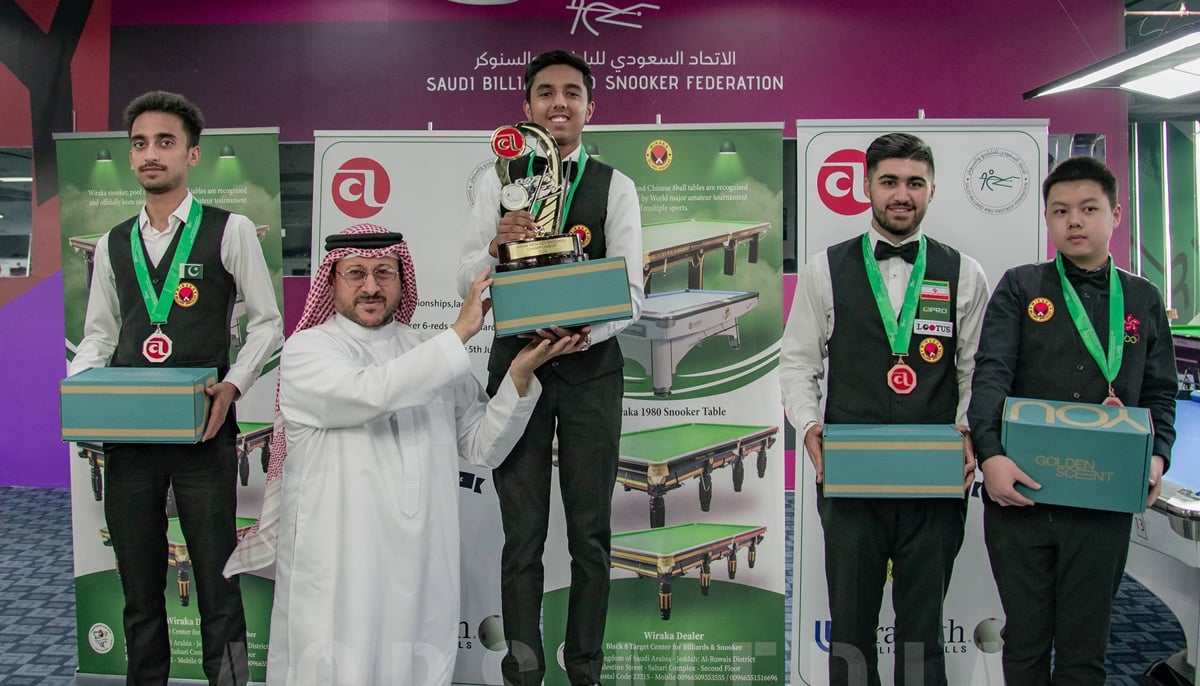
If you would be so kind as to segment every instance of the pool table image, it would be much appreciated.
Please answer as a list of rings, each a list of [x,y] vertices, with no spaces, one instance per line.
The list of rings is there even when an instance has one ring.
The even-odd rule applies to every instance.
[[[769,223],[757,222],[691,219],[691,220],[644,225],[643,230],[643,286],[646,294],[651,293],[651,279],[656,268],[664,273],[669,265],[680,262],[687,262],[689,266],[688,279],[688,289],[698,290],[703,288],[703,265],[705,254],[720,249],[724,251],[724,275],[731,276],[735,274],[736,258],[736,248],[739,243],[749,243],[748,261],[753,264],[758,262],[760,240],[770,227]]]
[[[239,432],[235,440],[240,481],[243,486],[248,485],[250,469],[249,464],[249,456],[254,450],[262,449],[261,466],[264,473],[267,471],[270,454],[270,439],[274,424],[268,423],[238,421]],[[87,442],[76,443],[78,450],[78,456],[89,461],[93,497],[97,501],[103,500],[103,482],[104,452],[103,443]]]
[[[190,572],[191,564],[187,546],[178,517],[169,517],[167,533],[168,547],[168,565],[175,567],[177,572],[177,589],[181,606],[189,606],[191,592],[190,579]],[[258,520],[254,518],[236,517],[236,530],[237,538],[240,542],[250,531]],[[111,547],[112,543],[108,528],[104,527],[99,530],[104,545]]]
[[[1172,466],[1163,477],[1163,488],[1156,502],[1141,515],[1135,515],[1126,572],[1162,600],[1178,618],[1186,638],[1186,649],[1167,660],[1168,666],[1189,683],[1195,683],[1196,668],[1200,661],[1200,401],[1178,400],[1175,427],[1178,435],[1172,450]]]
[[[756,467],[759,478],[766,476],[767,450],[776,442],[779,427],[699,423],[688,423],[622,434],[620,438],[617,481],[626,491],[639,490],[649,494],[650,528],[665,526],[665,492],[681,487],[687,479],[698,478],[698,489],[701,511],[710,511],[712,496],[712,471],[731,464],[734,492],[741,492],[744,479],[745,458],[757,454]]]
[[[672,608],[672,579],[677,576],[682,576],[692,569],[699,568],[701,594],[708,595],[711,585],[711,564],[723,558],[727,559],[728,578],[734,579],[737,571],[737,555],[739,550],[748,549],[747,558],[749,567],[754,568],[757,555],[757,546],[763,539],[767,527],[726,524],[691,523],[674,526],[612,534],[611,567],[657,580],[659,585],[659,608],[662,620],[669,620]]]
[[[645,298],[641,318],[618,334],[622,354],[640,363],[651,377],[654,396],[667,397],[671,395],[674,375],[680,361],[695,347],[710,337],[721,335],[729,338],[729,346],[734,349],[740,347],[739,318],[757,306],[759,298],[758,292],[702,290],[689,289],[652,295]]]

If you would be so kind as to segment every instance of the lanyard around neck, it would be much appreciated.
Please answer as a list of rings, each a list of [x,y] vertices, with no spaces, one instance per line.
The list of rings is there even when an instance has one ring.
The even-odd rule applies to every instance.
[[[893,354],[903,356],[908,354],[912,328],[915,320],[921,285],[926,271],[926,242],[924,236],[920,237],[918,250],[907,286],[898,321],[894,311],[880,270],[874,255],[871,236],[868,232],[862,236],[862,250],[868,278]]]
[[[1068,281],[1061,253],[1054,259],[1059,275],[1067,309],[1086,348],[1098,365],[1106,381],[1111,385],[1118,373],[1122,362],[1123,352],[1123,321],[1124,306],[1123,289],[1115,265],[1109,260],[1109,289],[1108,338],[1107,355],[1102,347],[1097,333],[1073,285]]]
[[[152,324],[161,325],[166,323],[174,301],[174,294],[180,279],[179,266],[186,262],[191,252],[202,216],[201,204],[194,198],[187,219],[182,228],[182,233],[161,290],[156,293],[152,283],[140,236],[141,232],[137,217],[134,221],[134,226],[130,233],[131,249],[134,271]]]

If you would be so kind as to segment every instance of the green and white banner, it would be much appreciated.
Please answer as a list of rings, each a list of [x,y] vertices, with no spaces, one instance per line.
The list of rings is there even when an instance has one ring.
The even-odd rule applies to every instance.
[[[145,196],[129,165],[129,137],[123,132],[57,134],[67,359],[71,359],[83,333],[96,242],[108,229],[140,212]],[[80,675],[124,675],[126,662],[122,622],[123,596],[104,516],[103,445],[98,443],[72,444],[71,487],[79,669]],[[212,129],[201,134],[201,162],[189,171],[189,189],[199,201],[245,215],[255,222],[282,312],[282,239],[277,128],[263,129]],[[251,527],[261,511],[268,443],[273,417],[277,356],[249,392],[237,404],[240,483],[238,489],[239,529]],[[166,598],[172,654],[171,679],[203,679],[199,620],[194,585],[183,583],[190,575],[187,547],[169,498],[168,557],[162,563],[167,582]],[[247,622],[251,680],[264,681],[273,582],[270,578],[242,575],[241,584]],[[245,307],[237,302],[230,328],[233,355],[245,337]]]

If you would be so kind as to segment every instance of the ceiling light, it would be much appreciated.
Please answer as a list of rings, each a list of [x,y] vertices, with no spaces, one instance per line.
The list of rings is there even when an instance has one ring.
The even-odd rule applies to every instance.
[[[11,183],[30,183],[34,180],[32,177],[25,177],[23,176],[19,177],[16,176],[12,177],[0,177],[0,182]]]
[[[1200,59],[1200,27],[1192,26],[1181,31],[1173,32],[1155,40],[1143,43],[1056,80],[1024,93],[1024,100],[1081,88],[1115,88],[1136,82],[1141,79]]]

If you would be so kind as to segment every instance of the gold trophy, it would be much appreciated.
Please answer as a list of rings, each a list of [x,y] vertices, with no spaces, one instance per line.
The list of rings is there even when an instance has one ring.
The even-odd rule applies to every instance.
[[[563,215],[568,185],[564,175],[557,143],[545,128],[533,122],[525,121],[512,126],[502,126],[492,134],[492,148],[497,158],[495,166],[502,185],[500,203],[506,211],[527,210],[533,217],[536,227],[536,236],[497,245],[498,263],[494,271],[503,272],[584,261],[587,257],[577,233],[563,233],[565,219]],[[534,174],[534,163],[539,157],[545,160],[545,170]]]

